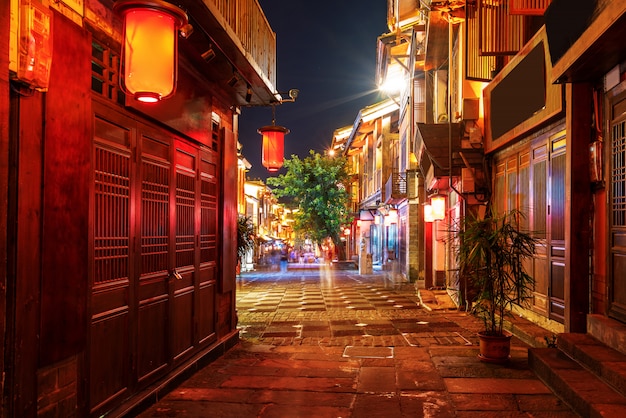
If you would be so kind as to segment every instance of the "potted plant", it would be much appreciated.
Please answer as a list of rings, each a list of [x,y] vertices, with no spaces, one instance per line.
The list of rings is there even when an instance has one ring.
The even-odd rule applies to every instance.
[[[240,271],[242,259],[244,261],[249,250],[254,250],[255,240],[254,226],[251,221],[251,218],[239,215],[237,223],[237,257],[238,255],[237,273],[241,272]]]
[[[504,330],[504,320],[514,306],[525,306],[532,294],[535,279],[526,272],[524,264],[535,252],[536,239],[531,234],[520,229],[519,221],[523,214],[518,211],[512,211],[499,216],[491,214],[484,217],[466,216],[462,221],[458,233],[458,248],[457,259],[461,280],[466,280],[467,287],[473,296],[472,312],[483,319],[485,328],[479,333],[480,345],[479,359],[488,362],[506,362],[510,357],[510,342],[511,334]]]

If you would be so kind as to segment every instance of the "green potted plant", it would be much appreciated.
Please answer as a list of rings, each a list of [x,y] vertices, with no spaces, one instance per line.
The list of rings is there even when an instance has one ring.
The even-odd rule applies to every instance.
[[[488,362],[506,362],[510,357],[510,342],[511,334],[504,330],[504,320],[514,306],[524,307],[533,294],[534,278],[526,272],[524,264],[535,252],[536,239],[531,234],[520,229],[519,221],[523,214],[518,211],[512,211],[499,216],[491,214],[481,218],[468,215],[461,221],[458,233],[458,248],[457,259],[461,281],[465,279],[468,290],[473,296],[471,311],[483,319],[485,328],[479,333],[480,345],[479,359]]]
[[[253,250],[255,243],[255,239],[254,226],[251,221],[251,218],[240,215],[239,214],[237,224],[237,247],[238,265],[237,272],[239,273],[242,260],[245,260],[248,251]]]

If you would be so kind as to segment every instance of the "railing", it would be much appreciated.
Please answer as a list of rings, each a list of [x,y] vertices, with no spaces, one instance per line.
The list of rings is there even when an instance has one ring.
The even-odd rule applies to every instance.
[[[393,172],[389,177],[385,185],[385,199],[396,198],[403,198],[407,197],[407,188],[406,173],[402,172]]]
[[[272,30],[257,0],[204,0],[205,2],[213,4],[221,14],[225,22],[232,30],[238,38],[245,50],[252,58],[274,87],[276,84],[276,35]]]
[[[509,12],[509,4],[496,0],[478,0],[478,7],[479,31],[479,53],[482,55],[514,55],[521,49],[524,44],[526,26],[524,16],[514,15]]]
[[[531,15],[543,15],[545,11],[550,4],[552,0],[509,0],[510,14]]]

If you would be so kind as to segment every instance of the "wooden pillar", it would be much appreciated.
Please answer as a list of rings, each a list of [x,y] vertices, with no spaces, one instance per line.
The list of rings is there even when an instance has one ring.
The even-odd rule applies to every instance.
[[[565,219],[566,223],[565,234],[566,249],[565,272],[565,314],[564,323],[566,332],[586,332],[586,316],[589,310],[589,296],[590,292],[589,283],[590,218],[592,198],[591,194],[589,164],[589,152],[592,110],[592,88],[590,84],[584,83],[575,83],[566,85],[566,126],[567,136],[566,173],[566,204]]]
[[[0,312],[6,312],[6,287],[8,250],[7,245],[7,224],[9,163],[9,90],[9,74],[8,67],[9,43],[5,41],[0,44],[0,161],[0,278]],[[9,33],[10,2],[0,2],[0,33],[5,34]],[[0,344],[0,373],[6,377],[5,356],[5,344]],[[0,315],[0,330],[4,333],[6,329],[6,315]],[[9,416],[4,404],[0,408],[0,416]],[[4,393],[5,378],[0,383],[0,390]],[[5,341],[5,334],[0,334],[3,342]]]

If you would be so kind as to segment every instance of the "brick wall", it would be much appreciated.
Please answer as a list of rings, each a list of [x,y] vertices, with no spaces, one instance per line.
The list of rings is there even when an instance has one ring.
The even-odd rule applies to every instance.
[[[53,365],[39,370],[37,374],[38,394],[38,417],[48,418],[57,417],[71,418],[77,416],[77,396],[78,364],[76,356]]]

